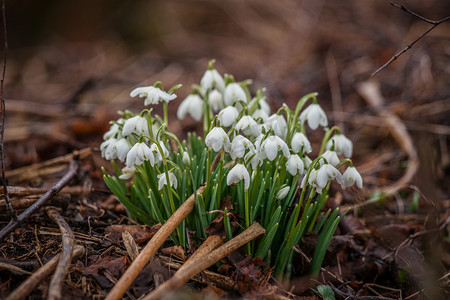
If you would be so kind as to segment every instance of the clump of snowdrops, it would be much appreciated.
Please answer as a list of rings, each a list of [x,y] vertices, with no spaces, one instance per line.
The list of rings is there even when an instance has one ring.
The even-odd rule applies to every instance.
[[[264,95],[264,90],[258,90],[253,98],[248,87],[251,81],[236,82],[231,75],[222,76],[214,67],[212,60],[198,85],[194,85],[192,93],[183,100],[178,108],[177,117],[183,119],[189,115],[197,121],[203,120],[204,137],[189,132],[187,141],[180,141],[176,135],[168,130],[167,105],[176,98],[174,92],[181,84],[166,91],[159,81],[153,86],[135,88],[130,95],[144,98],[144,105],[158,105],[162,101],[164,108],[164,117],[152,116],[152,109],[143,109],[138,115],[130,111],[119,112],[120,118],[113,122],[109,131],[104,134],[104,141],[100,146],[103,157],[112,161],[117,175],[109,175],[104,171],[105,182],[111,190],[126,207],[131,217],[144,224],[164,223],[185,200],[194,193],[201,185],[205,185],[203,193],[195,197],[195,210],[179,226],[171,236],[175,244],[187,247],[186,228],[195,233],[197,239],[207,238],[205,230],[217,216],[221,216],[226,236],[229,240],[257,220],[266,230],[266,235],[260,240],[246,245],[246,252],[253,257],[260,257],[270,266],[274,266],[278,277],[290,277],[294,248],[306,234],[313,233],[319,235],[313,258],[311,273],[318,274],[328,245],[340,220],[338,209],[323,211],[328,196],[331,181],[336,180],[344,189],[355,184],[361,189],[362,179],[350,160],[353,148],[352,142],[336,127],[328,128],[328,121],[325,113],[318,103],[316,93],[309,94],[300,99],[293,110],[285,104],[273,114]],[[324,137],[316,157],[312,157],[313,150],[307,136],[308,131],[324,128]]]

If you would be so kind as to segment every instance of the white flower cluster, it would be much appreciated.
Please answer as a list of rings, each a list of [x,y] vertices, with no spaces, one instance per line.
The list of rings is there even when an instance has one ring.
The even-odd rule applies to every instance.
[[[118,160],[126,164],[122,171],[121,179],[127,179],[132,178],[136,170],[135,166],[142,165],[144,161],[149,161],[150,165],[161,164],[162,161],[169,156],[169,152],[162,141],[158,142],[159,146],[151,140],[151,136],[156,136],[158,129],[156,122],[150,123],[148,112],[144,112],[139,115],[134,115],[128,111],[122,114],[122,117],[113,123],[109,130],[103,135],[104,141],[100,146],[102,157],[108,160]],[[165,92],[158,87],[154,86],[135,88],[130,94],[131,97],[139,96],[145,98],[144,105],[157,104],[163,101],[168,102],[176,98],[176,95]],[[159,189],[162,189],[167,182],[165,174],[159,175]],[[169,172],[169,181],[172,187],[177,185],[175,176]]]
[[[316,100],[300,113],[295,124],[287,122],[284,116],[279,112],[271,115],[271,109],[260,91],[255,98],[251,98],[245,82],[240,83],[225,79],[210,63],[209,68],[202,77],[200,85],[195,92],[184,99],[178,109],[178,118],[183,119],[188,113],[196,120],[201,120],[205,110],[209,109],[212,114],[216,113],[216,126],[211,128],[205,139],[206,146],[218,153],[221,149],[230,155],[231,159],[239,162],[229,171],[227,181],[228,185],[244,180],[245,189],[249,187],[251,178],[250,173],[267,160],[271,162],[278,157],[284,157],[284,169],[293,176],[300,176],[306,174],[311,163],[311,159],[306,154],[312,152],[312,147],[305,133],[305,122],[312,131],[320,126],[326,128],[328,124],[327,116]],[[336,167],[340,162],[338,155],[343,155],[347,158],[351,158],[353,145],[351,141],[338,131],[326,144],[327,151],[322,154],[322,160],[310,170],[307,182],[305,175],[303,179],[303,187],[307,184],[314,186],[320,194],[330,180],[335,179],[345,188],[355,184],[362,189],[362,180],[355,168],[349,167],[342,175]],[[281,194],[287,193],[285,188]]]

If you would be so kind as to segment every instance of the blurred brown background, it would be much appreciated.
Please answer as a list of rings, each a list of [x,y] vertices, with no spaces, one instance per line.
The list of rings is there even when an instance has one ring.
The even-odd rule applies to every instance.
[[[358,84],[369,80],[370,74],[432,25],[424,22],[391,6],[389,1],[294,1],[290,0],[270,1],[245,0],[212,1],[10,1],[6,1],[9,49],[6,83],[7,113],[6,142],[7,152],[6,161],[8,170],[67,153],[74,149],[99,145],[102,133],[108,128],[108,121],[116,118],[116,111],[128,108],[137,110],[142,108],[142,102],[129,97],[129,91],[137,86],[150,85],[160,79],[166,87],[182,82],[178,99],[169,105],[174,113],[179,102],[190,92],[190,85],[199,81],[210,59],[216,58],[216,67],[220,72],[233,74],[237,80],[254,79],[253,90],[266,86],[268,99],[274,109],[285,102],[292,106],[302,95],[314,91],[319,92],[319,101],[328,111],[332,123],[340,125],[355,143],[355,164],[361,165],[367,187],[372,190],[392,183],[399,179],[407,163],[407,157],[389,134],[389,129],[357,92]],[[411,135],[421,163],[420,175],[414,180],[436,198],[448,200],[449,174],[448,150],[450,91],[450,22],[442,24],[387,68],[375,77],[388,108],[403,120]],[[398,1],[429,19],[439,20],[450,14],[450,2],[441,0],[425,1]],[[172,114],[170,128],[177,132],[197,127],[191,119],[179,123]]]

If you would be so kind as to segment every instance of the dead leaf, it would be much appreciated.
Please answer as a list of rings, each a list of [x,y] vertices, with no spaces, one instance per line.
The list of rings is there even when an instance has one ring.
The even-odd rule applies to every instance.
[[[123,242],[128,253],[132,261],[134,261],[137,257],[139,254],[138,246],[137,245],[134,239],[130,233],[126,230],[124,230],[122,234],[122,236]]]
[[[112,243],[118,246],[122,244],[122,234],[125,230],[129,232],[137,244],[140,244],[147,241],[151,239],[157,231],[161,228],[161,224],[158,224],[151,227],[144,225],[112,225],[105,228],[105,234]]]
[[[177,245],[166,248],[160,250],[164,255],[169,256],[174,256],[184,261],[186,260],[186,253],[182,247],[178,245]]]
[[[96,279],[99,284],[104,288],[111,288],[112,284],[103,274],[103,271],[107,270],[113,278],[118,279],[125,271],[131,263],[127,256],[119,257],[121,258],[116,258],[109,256],[102,258],[85,268],[83,274],[86,276],[90,276]]]

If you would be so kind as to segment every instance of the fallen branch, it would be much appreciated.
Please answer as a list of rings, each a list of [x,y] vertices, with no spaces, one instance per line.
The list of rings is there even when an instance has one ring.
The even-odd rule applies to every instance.
[[[69,170],[60,181],[58,181],[56,185],[51,188],[36,202],[27,209],[15,219],[12,219],[7,226],[4,227],[0,232],[0,241],[4,239],[8,234],[20,225],[29,218],[39,209],[51,198],[55,195],[74,178],[77,173],[79,168],[78,157],[77,157],[70,162]]]
[[[0,262],[0,269],[5,269],[16,272],[23,273],[23,274],[32,275],[32,273],[28,271],[24,270],[21,268],[17,266],[12,265],[4,262]]]
[[[448,16],[440,20],[436,21],[427,19],[420,15],[410,10],[404,6],[403,5],[399,5],[395,3],[391,3],[391,5],[404,11],[432,25],[433,26],[428,29],[421,35],[411,43],[406,46],[406,47],[396,54],[387,62],[382,66],[374,72],[371,74],[371,78],[377,74],[385,68],[400,56],[410,49],[416,43],[425,36],[436,27],[441,24],[445,22],[450,20],[450,16]]]
[[[56,209],[52,208],[47,209],[47,213],[50,218],[57,223],[61,231],[63,248],[59,261],[54,274],[50,283],[49,289],[48,300],[55,300],[63,298],[61,292],[63,283],[71,262],[71,258],[73,249],[74,240],[74,236],[73,232],[70,227],[67,223],[61,216]]]
[[[407,129],[400,119],[393,113],[384,107],[384,99],[378,86],[375,82],[370,81],[361,83],[358,87],[358,92],[377,113],[381,118],[382,116],[390,129],[392,135],[402,149],[407,155],[409,160],[406,171],[402,177],[392,185],[387,187],[382,190],[382,193],[389,196],[394,194],[399,190],[409,185],[409,183],[418,170],[419,164],[418,157],[411,137],[409,134]]]
[[[21,198],[10,198],[10,202],[12,206],[15,210],[22,210],[26,209],[39,200],[42,195],[34,195]],[[62,193],[62,190],[59,194],[51,198],[47,204],[49,204],[58,207],[63,206],[61,207],[67,206],[68,201],[72,198],[70,194]],[[3,213],[6,209],[6,204],[5,200],[0,200],[0,213]]]
[[[142,300],[160,299],[169,295],[179,288],[191,278],[220,260],[231,253],[257,237],[265,233],[265,229],[260,224],[255,222],[240,234],[202,258],[197,260],[185,267],[183,267],[172,277],[146,296]]]
[[[208,254],[215,249],[220,245],[223,243],[223,238],[217,235],[213,235],[209,237],[203,243],[189,258],[183,265],[180,269],[179,271],[183,270],[184,269],[188,266],[194,263],[196,263],[203,259],[204,256]]]
[[[60,254],[54,257],[26,280],[4,300],[18,300],[25,299],[36,287],[41,281],[51,274],[56,267],[60,258]],[[82,256],[85,252],[85,248],[80,245],[75,245],[73,253],[72,258],[78,258]]]
[[[146,245],[139,255],[125,272],[104,300],[117,300],[121,298],[151,258],[176,228],[187,216],[194,208],[196,195],[197,194],[202,194],[204,187],[202,186],[179,207]]]

